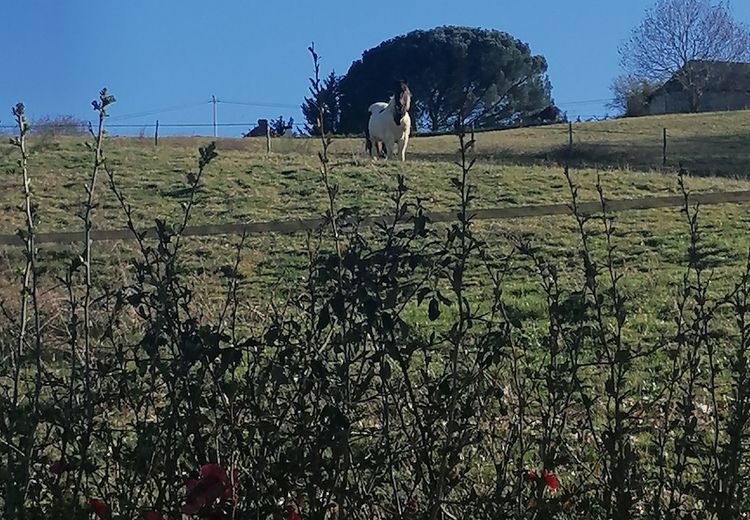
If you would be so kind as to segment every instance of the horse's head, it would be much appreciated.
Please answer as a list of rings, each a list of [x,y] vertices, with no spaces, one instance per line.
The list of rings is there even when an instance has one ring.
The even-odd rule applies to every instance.
[[[394,121],[396,125],[400,125],[403,118],[410,109],[411,103],[411,93],[406,82],[403,80],[398,80],[394,82],[393,92],[394,106]]]

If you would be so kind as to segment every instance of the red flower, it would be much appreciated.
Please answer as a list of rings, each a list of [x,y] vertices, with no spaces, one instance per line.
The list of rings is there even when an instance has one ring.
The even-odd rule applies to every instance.
[[[172,516],[155,511],[146,511],[148,512],[143,512],[141,516],[141,520],[173,520]]]
[[[556,475],[546,470],[542,470],[541,476],[534,470],[527,470],[524,475],[524,479],[528,482],[543,483],[551,492],[556,492],[559,487],[559,480]]]
[[[198,480],[190,479],[186,481],[187,496],[186,497],[186,503],[182,508],[182,512],[186,514],[195,514],[202,510],[203,508],[212,504],[218,499],[229,501],[233,500],[234,491],[230,480],[225,470],[218,465],[214,464],[206,464],[200,468]]]
[[[224,487],[224,491],[222,495],[223,500],[233,501],[234,491],[232,481],[225,470],[218,465],[214,464],[206,464],[200,468],[200,479],[215,479],[221,482]],[[233,472],[234,479],[235,485],[237,479]]]
[[[542,473],[542,478],[547,487],[553,492],[557,491],[559,485],[559,481],[557,477],[553,474],[545,470]]]
[[[54,475],[59,475],[68,470],[68,465],[61,460],[54,460],[49,466],[49,472]]]
[[[225,470],[220,466],[216,464],[206,464],[200,467],[199,475],[201,479],[206,478],[214,477],[218,479],[227,484],[229,484],[229,479]]]
[[[295,506],[291,504],[287,506],[288,517],[288,520],[303,520],[302,516],[300,516],[295,507]]]
[[[107,512],[107,507],[105,503],[101,500],[96,498],[88,498],[87,503],[92,512],[94,512],[99,519],[105,519]]]

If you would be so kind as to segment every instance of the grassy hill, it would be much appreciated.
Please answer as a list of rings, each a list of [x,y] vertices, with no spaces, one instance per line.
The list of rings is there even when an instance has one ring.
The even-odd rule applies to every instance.
[[[682,166],[692,175],[707,176],[714,174],[741,180],[750,172],[750,111],[687,115],[671,115],[574,124],[574,144],[570,164],[582,170],[589,197],[594,168],[605,172],[609,198],[645,196],[675,191],[673,178],[634,172],[673,171]],[[302,217],[319,213],[324,207],[324,195],[316,188],[318,139],[274,139],[272,156],[266,156],[264,139],[219,139],[219,161],[206,178],[197,209],[197,222]],[[567,156],[567,124],[477,134],[476,153],[481,164],[473,179],[479,190],[478,205],[482,207],[557,202],[562,194],[557,167]],[[382,210],[396,171],[405,173],[420,195],[432,200],[433,210],[450,207],[449,178],[453,175],[457,144],[454,136],[413,137],[406,166],[381,162],[373,164],[364,156],[362,139],[336,138],[331,148],[344,205],[358,205],[368,212]],[[114,137],[106,141],[107,154],[127,195],[133,198],[136,214],[147,224],[178,209],[186,174],[194,168],[196,149],[209,138],[166,138],[155,148],[150,139]],[[31,140],[31,169],[42,214],[41,229],[65,229],[77,222],[73,211],[83,194],[82,185],[91,161],[83,140],[76,138],[37,138]],[[11,211],[15,204],[13,195],[19,186],[16,177],[6,174],[0,176],[0,231],[14,231],[22,216]],[[741,189],[745,183],[719,179],[695,180],[690,184],[696,190]],[[106,190],[101,190],[103,217],[114,226],[118,212]],[[0,172],[12,168],[16,160],[12,146],[0,144]],[[668,128],[668,164],[665,170],[662,166],[662,128]]]
[[[750,183],[742,179],[748,168],[750,112],[669,116],[574,124],[574,175],[582,200],[596,200],[595,181],[599,173],[608,199],[669,195],[678,192],[673,167],[660,172],[661,128],[669,128],[671,167],[681,163],[689,172],[701,174],[688,180],[692,191],[750,190]],[[317,217],[326,209],[326,196],[319,179],[316,139],[274,139],[272,154],[266,154],[264,139],[219,139],[219,158],[209,167],[197,197],[191,224]],[[455,164],[457,140],[452,136],[414,138],[407,163],[372,162],[364,156],[361,139],[335,139],[331,147],[333,180],[340,186],[339,206],[360,207],[365,214],[387,213],[398,172],[405,175],[411,198],[420,197],[431,211],[453,209],[458,202],[450,181],[459,173]],[[477,134],[478,162],[470,179],[476,187],[475,208],[568,202],[570,196],[558,162],[564,157],[568,127],[554,126]],[[167,138],[155,147],[150,139],[112,137],[105,142],[106,155],[139,226],[151,226],[156,218],[176,222],[187,196],[187,176],[195,170],[197,148],[209,138]],[[656,283],[642,303],[649,315],[642,320],[651,327],[658,310],[670,305],[670,295],[681,272],[686,246],[684,219],[678,208],[625,213],[617,215],[617,238],[623,266],[631,275],[628,284],[635,293],[649,283]],[[92,158],[82,138],[35,138],[30,141],[30,168],[40,231],[70,231],[82,228],[79,216]],[[254,298],[264,299],[280,279],[295,280],[306,260],[303,236],[269,236],[250,237],[243,266],[245,291]],[[508,251],[507,233],[526,235],[545,249],[572,281],[581,274],[575,271],[577,239],[572,218],[549,217],[481,223],[478,228],[498,255]],[[750,214],[739,204],[703,208],[705,240],[719,279],[728,282],[742,263],[749,243]],[[236,237],[190,239],[188,262],[210,301],[216,274],[227,266]],[[0,173],[0,233],[14,233],[23,223],[23,214],[17,209],[21,201],[19,175]],[[123,228],[126,220],[103,176],[97,189],[99,205],[94,218],[96,228]],[[132,243],[97,244],[100,266],[113,276],[127,276],[121,265],[133,254]],[[540,303],[540,295],[528,288],[521,274],[513,284],[515,296],[533,315]],[[55,270],[76,247],[46,245],[41,252]],[[13,147],[4,143],[0,147],[0,172],[12,170],[17,159]],[[5,248],[2,271],[11,275],[21,256],[18,248]],[[706,176],[710,172],[723,173],[722,177]],[[3,276],[10,283],[16,276]]]

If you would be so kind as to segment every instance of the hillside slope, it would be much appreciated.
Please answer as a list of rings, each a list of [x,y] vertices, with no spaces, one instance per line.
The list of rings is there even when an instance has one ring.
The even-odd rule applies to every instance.
[[[197,195],[192,221],[196,224],[311,217],[324,213],[327,204],[324,190],[320,190],[316,139],[276,139],[270,156],[265,153],[265,139],[220,139],[217,148],[219,157],[204,176],[202,189]],[[454,136],[415,138],[407,163],[379,161],[372,163],[361,149],[361,139],[336,139],[330,147],[334,180],[341,186],[339,201],[342,206],[360,207],[365,214],[381,214],[389,205],[397,173],[403,173],[412,194],[428,202],[429,210],[444,211],[456,204],[450,181],[459,171],[454,163],[458,142]],[[530,165],[543,155],[555,153],[556,141],[566,129],[559,126],[477,134],[479,161],[471,178],[476,187],[475,207],[482,208],[567,202],[569,196],[560,166],[552,163]],[[140,225],[152,225],[155,218],[175,217],[186,198],[187,176],[195,170],[197,149],[211,138],[164,138],[156,148],[150,139],[109,138],[104,145],[109,164],[115,169],[118,185],[134,209],[134,215]],[[92,157],[82,138],[31,139],[29,167],[39,208],[39,231],[78,229],[80,222],[75,212],[82,202]],[[660,174],[618,169],[615,163],[603,169],[584,167],[575,172],[582,185],[582,198],[595,200],[594,186],[597,170],[602,173],[604,187],[610,199],[643,197],[675,194],[677,187],[674,173]],[[21,201],[19,176],[5,173],[0,174],[0,232],[12,233],[23,224],[23,213],[14,210]],[[627,134],[617,132],[618,125],[632,125],[631,120],[581,125],[576,131],[577,136],[597,135],[609,139],[605,146],[620,153],[636,153],[640,148],[631,126]],[[123,213],[102,177],[97,192],[100,206],[97,211],[99,227],[125,227]],[[745,190],[750,186],[745,180],[714,177],[691,179],[691,189],[698,191]],[[14,169],[17,153],[8,143],[0,145],[0,173]],[[717,153],[707,149],[708,157]],[[644,127],[641,136],[649,135]]]
[[[477,151],[481,160],[504,164],[561,164],[568,158],[573,166],[609,169],[633,169],[646,171],[663,170],[663,130],[667,128],[667,170],[673,171],[682,167],[695,175],[717,175],[742,178],[750,176],[750,111],[653,116],[592,122],[573,123],[573,154],[568,153],[568,124],[477,133]],[[408,155],[412,160],[453,160],[457,146],[455,136],[415,137],[411,140]],[[315,156],[320,141],[313,139],[274,139],[272,145],[274,152]],[[337,155],[364,156],[364,142],[362,138],[336,138],[332,149]],[[261,153],[265,151],[265,138],[251,139],[230,139],[233,148]],[[186,143],[186,138],[172,138],[164,141]],[[197,138],[192,146],[197,146]]]
[[[684,114],[621,119],[595,122],[573,123],[573,155],[568,155],[568,124],[481,133],[477,134],[478,152],[485,159],[503,162],[537,163],[550,162],[559,163],[569,157],[573,165],[646,170],[663,168],[663,130],[667,129],[667,169],[683,167],[693,174],[745,177],[750,176],[750,111]],[[414,138],[413,154],[417,156],[441,155],[455,140],[450,136]]]

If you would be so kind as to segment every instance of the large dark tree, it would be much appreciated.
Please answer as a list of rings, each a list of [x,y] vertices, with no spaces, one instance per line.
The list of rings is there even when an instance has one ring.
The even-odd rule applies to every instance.
[[[440,27],[428,31],[417,30],[384,42],[364,53],[362,59],[354,62],[340,83],[341,101],[341,114],[339,130],[345,133],[361,132],[365,124],[368,106],[374,101],[385,101],[394,79],[406,79],[413,93],[412,114],[418,128],[438,131],[451,129],[458,117],[474,122],[479,128],[514,123],[525,114],[538,111],[550,105],[550,84],[546,76],[547,64],[543,57],[532,55],[528,45],[503,32],[463,27]]]
[[[723,79],[714,76],[727,68],[710,66],[710,62],[731,62],[744,61],[750,58],[750,34],[746,26],[733,18],[727,2],[710,0],[656,0],[655,4],[647,11],[641,24],[634,28],[630,38],[620,46],[621,65],[632,76],[638,79],[661,83],[671,79],[680,84],[688,96],[690,111],[699,111],[703,91],[709,84]]]
[[[326,133],[339,133],[340,105],[339,79],[333,71],[323,81],[321,86],[320,99],[324,106],[324,116],[323,125]],[[311,135],[320,135],[320,130],[318,125],[319,109],[314,99],[306,97],[301,107],[305,120],[305,131]]]

